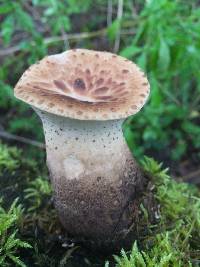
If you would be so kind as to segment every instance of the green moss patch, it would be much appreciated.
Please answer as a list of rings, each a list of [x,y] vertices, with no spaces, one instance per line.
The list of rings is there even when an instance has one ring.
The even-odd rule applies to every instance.
[[[142,201],[139,208],[142,215],[139,223],[143,230],[143,234],[133,241],[133,247],[131,251],[126,252],[122,249],[120,254],[117,256],[106,257],[92,253],[66,235],[58,219],[52,203],[52,194],[51,187],[47,178],[46,169],[39,170],[34,159],[24,158],[23,153],[18,149],[0,143],[0,194],[2,197],[0,204],[0,266],[35,266],[44,267],[63,266],[74,267],[78,266],[135,267],[171,266],[175,267],[190,266],[199,266],[200,262],[200,195],[198,189],[191,185],[174,181],[168,174],[168,170],[151,158],[145,157],[141,164],[150,182],[151,189],[157,202],[157,209],[153,211],[146,209],[146,203]],[[153,223],[150,217],[153,212],[156,219]]]

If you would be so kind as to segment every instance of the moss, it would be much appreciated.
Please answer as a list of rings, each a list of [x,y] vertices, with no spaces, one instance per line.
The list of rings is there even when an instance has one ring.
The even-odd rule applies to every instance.
[[[150,158],[145,157],[141,165],[150,181],[148,185],[157,202],[156,209],[149,211],[148,203],[145,192],[139,207],[140,217],[138,224],[138,228],[144,232],[135,240],[133,240],[133,248],[129,253],[122,250],[120,256],[107,256],[97,255],[85,249],[78,243],[74,244],[74,240],[67,236],[59,222],[54,208],[52,204],[51,193],[51,189],[46,174],[45,170],[38,170],[37,165],[33,159],[24,158],[23,153],[15,148],[0,144],[0,160],[0,171],[1,169],[0,190],[1,194],[4,198],[1,207],[0,220],[3,220],[3,216],[10,213],[13,208],[8,208],[17,196],[20,197],[18,202],[23,203],[23,212],[20,213],[20,220],[15,218],[11,230],[7,231],[7,238],[15,238],[31,245],[32,249],[25,249],[16,243],[13,250],[16,257],[27,266],[55,266],[82,267],[86,266],[133,267],[143,266],[147,267],[154,266],[199,266],[200,262],[200,194],[196,187],[183,183],[178,183],[171,178],[168,174],[168,170],[162,168],[162,165]],[[4,266],[13,266],[12,262],[8,260]],[[1,256],[5,256],[5,250],[0,250]],[[153,211],[155,220],[150,219]],[[2,233],[0,233],[0,241],[2,238]],[[17,236],[12,236],[14,232]]]
[[[135,242],[130,253],[126,253],[123,249],[121,252],[121,256],[115,256],[116,265],[117,267],[158,266],[171,266],[175,267],[190,266],[199,266],[200,262],[200,195],[197,189],[193,186],[183,183],[178,183],[171,178],[167,173],[168,169],[162,170],[162,164],[158,164],[155,160],[146,157],[142,163],[142,167],[154,182],[156,191],[155,194],[157,200],[159,204],[159,211],[156,215],[159,220],[158,224],[154,225],[148,225],[149,233],[142,242],[139,243]]]
[[[1,204],[0,209],[0,266],[2,267],[13,266],[18,266],[25,267],[24,263],[23,262],[18,255],[19,249],[30,248],[32,247],[26,242],[21,240],[21,238],[18,238],[18,229],[23,212],[22,206],[17,204],[17,198],[12,204],[10,208],[6,211],[2,206]]]
[[[18,151],[15,147],[8,147],[5,145],[1,143],[0,144],[0,174],[1,176],[4,172],[8,171],[11,173],[12,173],[18,168],[19,164],[20,154],[21,154],[19,149]]]

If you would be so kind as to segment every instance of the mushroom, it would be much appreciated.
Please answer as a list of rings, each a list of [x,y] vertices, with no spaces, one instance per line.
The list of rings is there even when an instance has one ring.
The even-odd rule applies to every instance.
[[[54,191],[55,203],[60,219],[69,234],[94,241],[98,244],[119,244],[133,222],[131,205],[139,192],[144,188],[145,180],[143,175],[127,146],[124,139],[121,126],[125,118],[138,112],[146,102],[150,91],[147,79],[142,71],[132,62],[120,56],[107,52],[102,52],[83,49],[75,49],[54,55],[48,56],[30,67],[22,76],[16,86],[14,91],[17,98],[31,105],[41,119],[43,124],[46,145],[47,163]]]

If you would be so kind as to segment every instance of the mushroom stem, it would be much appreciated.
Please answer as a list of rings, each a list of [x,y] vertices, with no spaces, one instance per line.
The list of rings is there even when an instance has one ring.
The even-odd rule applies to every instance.
[[[68,232],[83,237],[104,241],[112,240],[117,236],[119,237],[133,223],[130,205],[136,197],[138,190],[142,188],[144,179],[127,146],[123,137],[121,126],[123,120],[101,121],[83,121],[59,116],[34,108],[40,117],[43,123],[47,153],[47,163],[50,173],[55,195],[55,203],[58,210],[61,221]]]

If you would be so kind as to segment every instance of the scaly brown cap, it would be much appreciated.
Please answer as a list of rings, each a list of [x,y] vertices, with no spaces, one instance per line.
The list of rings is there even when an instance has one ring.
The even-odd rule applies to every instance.
[[[148,80],[138,66],[132,62],[120,56],[107,52],[102,52],[84,49],[69,50],[63,53],[49,56],[46,57],[26,70],[18,82],[14,90],[15,96],[27,103],[44,111],[62,116],[83,120],[108,120],[125,118],[138,112],[145,103],[150,92]]]

